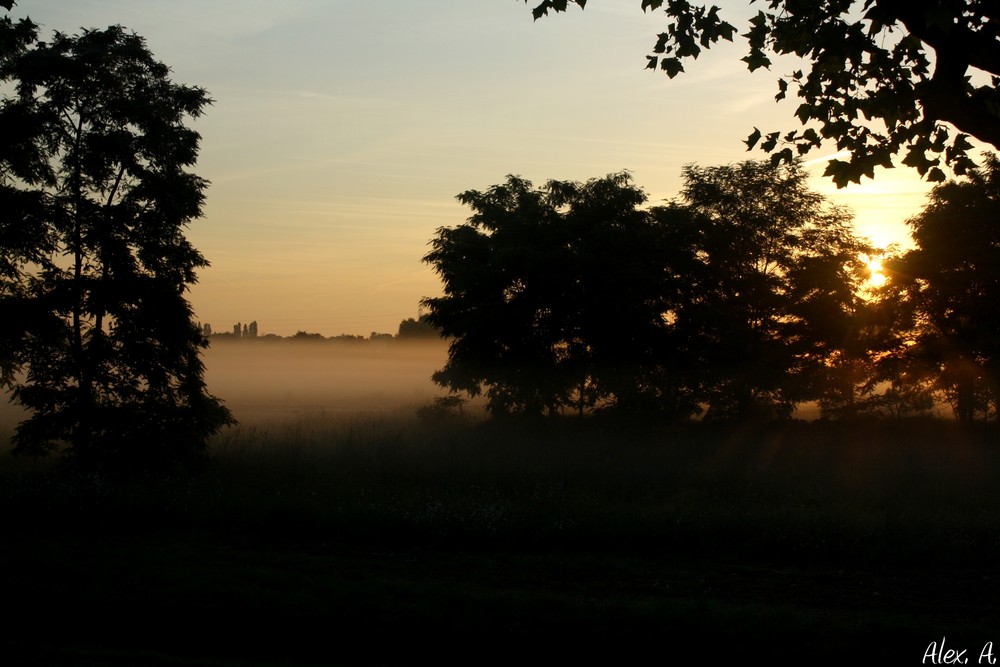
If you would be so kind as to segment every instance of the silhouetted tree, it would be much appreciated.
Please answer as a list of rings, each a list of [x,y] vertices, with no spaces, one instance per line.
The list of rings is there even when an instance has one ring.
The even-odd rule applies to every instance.
[[[117,26],[69,36],[57,32],[47,44],[21,22],[13,47],[9,37],[13,26],[5,17],[0,75],[4,96],[0,104],[0,195],[2,199],[0,275],[0,304],[5,324],[4,353],[7,370],[24,371],[21,378],[6,374],[16,401],[33,412],[15,433],[17,452],[44,452],[64,442],[81,459],[148,463],[182,458],[203,448],[207,437],[232,420],[228,411],[205,388],[200,350],[206,343],[184,294],[206,261],[183,236],[184,226],[201,215],[206,182],[185,170],[196,162],[199,136],[183,122],[200,114],[209,100],[203,89],[171,83],[168,68],[154,59],[142,38]]]
[[[864,389],[867,394],[863,401],[862,409],[869,414],[898,418],[930,414],[935,405],[936,371],[933,364],[914,352],[915,313],[911,304],[900,298],[893,285],[887,284],[877,302],[873,304],[873,310],[876,314],[876,334],[869,359],[870,374]],[[883,263],[891,266],[895,260],[889,257]]]
[[[970,422],[978,415],[996,414],[1000,373],[1000,340],[996,315],[1000,310],[1000,161],[995,155],[987,155],[984,169],[971,171],[963,181],[951,181],[933,188],[922,212],[908,221],[916,247],[890,262],[890,279],[885,289],[888,298],[897,301],[897,323],[904,338],[896,356],[908,362],[905,367],[911,373],[930,377],[954,407],[956,415],[961,421]]]
[[[322,341],[327,339],[322,334],[316,333],[311,333],[300,330],[295,333],[289,340],[302,341]]]
[[[566,246],[565,264],[556,266],[563,283],[558,301],[550,306],[562,323],[564,365],[577,384],[573,396],[577,410],[599,405],[619,412],[658,413],[674,416],[688,416],[697,409],[685,370],[688,366],[683,342],[676,334],[671,314],[679,309],[679,301],[689,283],[693,248],[690,230],[640,208],[646,201],[646,194],[632,184],[628,174],[621,173],[583,183],[552,183],[548,186],[553,205],[560,211]]]
[[[704,168],[690,165],[684,168],[685,183],[680,201],[673,206],[685,209],[698,235],[694,245],[697,263],[691,268],[675,326],[689,347],[688,355],[700,368],[701,388],[712,417],[738,418],[787,416],[798,402],[823,395],[822,380],[832,366],[847,362],[860,352],[852,345],[860,287],[869,274],[862,256],[872,249],[854,235],[848,211],[828,205],[821,195],[808,191],[805,174],[798,164],[782,165],[751,161],[735,165]]]
[[[440,339],[441,335],[440,331],[428,321],[426,314],[422,314],[417,318],[408,318],[401,321],[397,333],[397,338],[403,340],[436,340]]]
[[[0,20],[0,64],[8,58],[13,57],[20,53],[37,38],[37,25],[28,19],[20,19],[15,23],[6,13]],[[0,6],[9,12],[17,4],[12,0],[0,0]]]
[[[573,383],[560,363],[559,343],[562,335],[552,306],[560,297],[556,268],[565,262],[559,255],[565,250],[558,212],[543,190],[534,190],[530,182],[514,176],[484,192],[470,190],[456,197],[475,211],[465,224],[452,228],[439,228],[424,261],[430,263],[443,280],[445,297],[424,299],[428,320],[451,340],[447,365],[432,377],[437,383],[454,391],[476,396],[485,390],[490,410],[497,414],[519,411],[533,413],[556,410],[565,400]]]
[[[882,379],[875,361],[879,352],[885,349],[884,330],[880,325],[878,305],[870,300],[871,296],[866,289],[866,294],[859,294],[841,308],[825,312],[817,310],[814,316],[833,325],[831,331],[838,333],[824,360],[816,364],[811,389],[825,418],[848,418],[883,413],[884,402],[876,391]]]
[[[6,172],[16,167],[30,173],[35,173],[42,168],[39,157],[26,148],[26,138],[16,131],[16,117],[5,122],[0,137],[0,297],[8,308],[0,326],[0,387],[10,387],[19,369],[18,351],[24,334],[19,327],[20,321],[36,310],[28,298],[22,276],[25,267],[45,265],[57,247],[51,228],[36,222],[45,215],[45,201],[40,193],[26,191],[16,186]],[[8,78],[6,74],[12,64],[36,39],[37,26],[25,18],[15,22],[6,14],[0,18],[0,82]],[[15,3],[3,0],[0,5],[9,11]]]
[[[664,300],[677,291],[666,286],[677,275],[668,269],[670,248],[654,218],[638,207],[647,199],[623,172],[584,183],[553,181],[536,190],[529,181],[513,176],[486,191],[468,191],[457,197],[475,212],[463,226],[439,229],[426,258],[443,280],[445,296],[423,300],[428,320],[451,340],[447,365],[433,376],[436,382],[452,390],[475,396],[485,390],[491,412],[551,413],[567,406],[580,411],[605,403],[624,408],[647,402],[652,394],[656,408],[678,397],[654,383],[655,365],[669,345],[664,314],[671,308]],[[694,409],[680,401],[669,407],[674,412]]]
[[[906,153],[902,161],[933,181],[945,180],[941,159],[960,175],[971,167],[969,134],[1000,149],[1000,18],[994,0],[859,0],[805,2],[770,0],[750,21],[746,34],[751,52],[742,59],[751,71],[772,65],[769,54],[798,56],[806,66],[779,79],[776,99],[783,99],[791,86],[801,101],[795,112],[805,131],[762,133],[755,129],[746,142],[751,149],[757,145],[786,163],[829,140],[850,154],[849,160],[830,160],[826,172],[839,187],[873,174],[875,166],[891,166],[893,156]],[[668,21],[648,57],[647,68],[661,70],[672,78],[685,69],[683,63],[722,40],[731,41],[738,30],[720,17],[720,8],[681,0],[641,0],[642,10],[664,8]],[[536,19],[552,10],[564,12],[571,1],[583,8],[587,0],[543,0],[532,9]],[[953,137],[943,123],[949,123],[962,132]]]
[[[583,183],[550,181],[542,190],[515,176],[485,192],[469,191],[458,197],[476,212],[464,226],[440,229],[425,260],[443,277],[445,296],[424,301],[430,321],[452,340],[447,365],[433,377],[443,386],[475,396],[485,389],[492,412],[550,412],[569,407],[579,411],[601,407],[627,412],[689,416],[706,403],[713,418],[786,417],[798,402],[822,397],[851,411],[857,388],[864,380],[857,368],[866,351],[861,332],[861,284],[869,275],[864,256],[873,250],[853,234],[850,214],[808,190],[801,166],[752,162],[713,168],[685,167],[682,198],[668,205],[644,211],[645,195],[622,173]]]

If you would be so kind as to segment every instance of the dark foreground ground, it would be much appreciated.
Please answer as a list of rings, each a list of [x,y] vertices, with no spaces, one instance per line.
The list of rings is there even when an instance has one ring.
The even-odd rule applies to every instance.
[[[758,660],[772,664],[921,664],[932,641],[964,653],[972,665],[991,641],[1000,660],[1000,495],[997,491],[1000,456],[993,430],[963,431],[947,423],[789,424],[751,428],[667,427],[643,430],[598,422],[503,426],[460,424],[429,426],[402,419],[355,416],[230,432],[214,444],[211,461],[195,476],[121,481],[3,455],[0,466],[0,590],[7,619],[0,632],[0,665],[259,665],[580,663],[734,664]]]

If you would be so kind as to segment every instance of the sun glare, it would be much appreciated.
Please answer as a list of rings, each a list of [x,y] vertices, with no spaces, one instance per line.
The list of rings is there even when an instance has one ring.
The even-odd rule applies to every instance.
[[[868,286],[875,288],[881,287],[886,282],[887,278],[884,272],[882,257],[878,256],[870,259],[867,264],[867,267],[869,271]]]
[[[876,169],[876,179],[863,178],[860,184],[853,183],[839,190],[830,179],[822,176],[822,172],[830,158],[843,158],[841,153],[805,162],[813,176],[812,187],[834,204],[847,207],[854,213],[854,225],[857,232],[877,247],[884,248],[895,243],[905,247],[912,246],[910,232],[905,220],[919,213],[926,201],[926,197],[932,185],[924,180],[912,169]]]

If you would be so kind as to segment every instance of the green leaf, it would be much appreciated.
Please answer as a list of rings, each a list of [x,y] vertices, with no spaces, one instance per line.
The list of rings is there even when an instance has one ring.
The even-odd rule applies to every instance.
[[[903,164],[914,168],[922,175],[925,175],[931,167],[935,167],[938,161],[927,158],[925,149],[918,146],[909,146],[902,162]]]
[[[671,36],[669,33],[660,33],[657,37],[657,41],[653,48],[653,52],[659,54],[667,52],[667,49]]]
[[[853,175],[853,170],[850,164],[841,160],[834,159],[829,161],[823,175],[832,179],[838,188],[845,188],[850,181],[859,182],[859,179]]]
[[[785,164],[793,164],[795,160],[795,156],[791,147],[787,147],[782,150],[772,155],[770,159],[772,165]]]
[[[753,149],[760,139],[762,135],[760,130],[755,127],[753,133],[749,135],[747,139],[743,142],[747,145],[747,150],[749,151]]]
[[[769,133],[766,137],[765,142],[761,145],[762,150],[769,153],[775,150],[780,134],[780,133],[776,131]]]
[[[973,148],[972,144],[969,140],[969,135],[963,133],[956,136],[953,142],[952,147],[957,151],[963,153]]]
[[[778,82],[779,91],[775,97],[775,101],[779,101],[785,98],[788,87],[787,81],[783,79],[779,79]]]
[[[673,57],[668,58],[662,58],[660,62],[660,67],[667,75],[671,79],[684,70],[683,66],[679,58]]]
[[[753,72],[760,68],[769,69],[771,64],[770,59],[766,57],[763,53],[758,51],[740,59],[747,64],[749,71]]]

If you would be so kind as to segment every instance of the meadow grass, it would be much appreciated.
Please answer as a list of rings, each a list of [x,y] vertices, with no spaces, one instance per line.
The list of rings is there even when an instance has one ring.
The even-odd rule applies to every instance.
[[[403,416],[348,415],[304,420],[294,424],[236,429],[215,441],[207,469],[188,491],[193,499],[189,512],[266,523],[280,530],[299,523],[307,536],[328,531],[359,531],[377,539],[474,540],[507,544],[591,544],[606,548],[658,548],[666,544],[680,550],[741,544],[760,553],[809,551],[814,558],[849,549],[857,556],[877,557],[891,551],[899,561],[918,561],[940,549],[967,559],[980,557],[980,546],[996,545],[1000,498],[995,486],[1000,470],[1000,450],[991,446],[990,431],[972,432],[947,422],[877,423],[792,423],[741,428],[697,424],[651,428],[611,422],[566,420],[551,422],[502,424],[466,422],[425,425]]]
[[[420,654],[460,661],[460,645],[496,644],[473,662],[508,659],[528,642],[566,654],[622,656],[625,648],[672,641],[673,651],[703,658],[721,644],[793,658],[806,650],[839,657],[860,646],[881,656],[919,658],[934,636],[947,632],[950,641],[983,642],[998,627],[996,558],[1000,553],[1000,452],[992,429],[969,430],[943,421],[826,423],[637,425],[601,419],[493,422],[471,419],[424,423],[403,412],[325,414],[237,427],[218,436],[195,475],[123,480],[82,473],[60,463],[3,457],[0,485],[8,535],[1,583],[29,620],[57,609],[60,617],[111,619],[119,632],[105,634],[95,619],[62,630],[60,642],[26,620],[10,649],[81,665],[114,657],[167,665],[181,659],[206,664],[389,664]],[[184,630],[171,637],[137,620],[153,610],[178,618]],[[224,616],[246,632],[222,631],[216,619]],[[331,652],[323,639],[332,632],[342,650]]]

